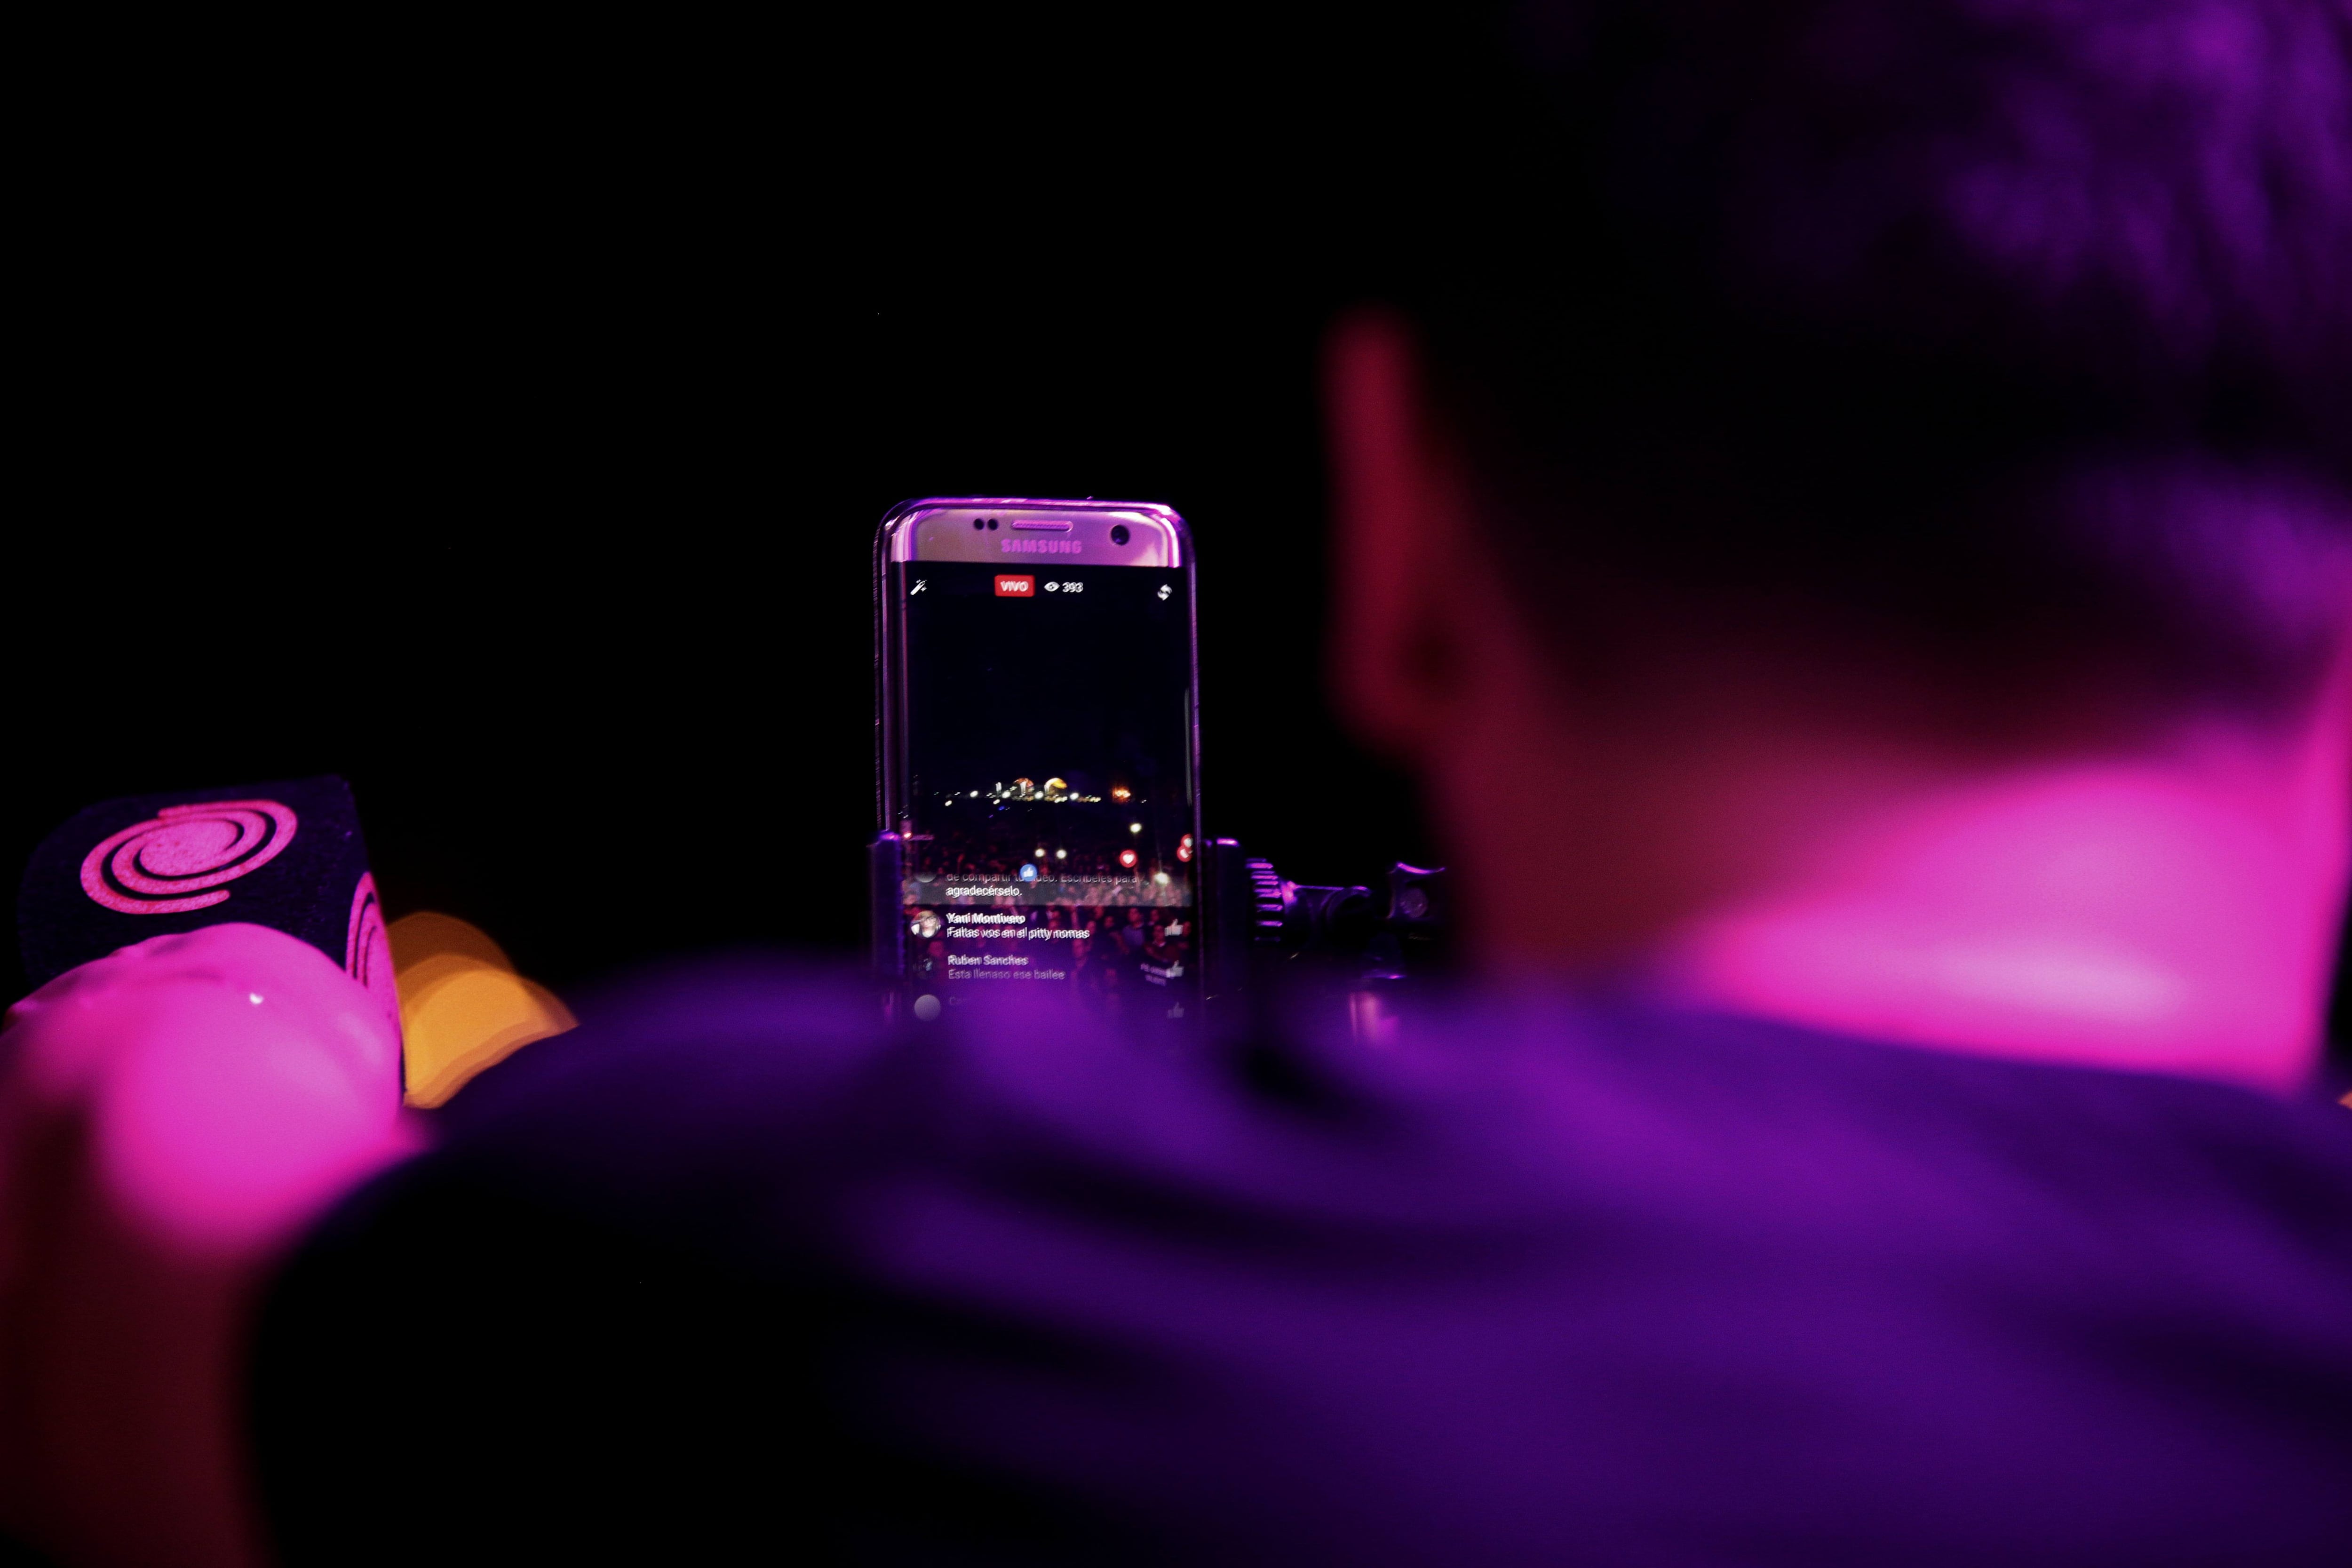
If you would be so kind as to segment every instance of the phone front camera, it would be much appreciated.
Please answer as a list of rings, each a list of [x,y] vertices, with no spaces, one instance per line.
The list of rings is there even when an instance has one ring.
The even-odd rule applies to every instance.
[[[972,526],[975,531],[982,530],[986,525],[984,520],[976,517],[972,521]]]
[[[1126,525],[1121,524],[1114,526],[1110,531],[1110,539],[1115,545],[1123,546],[1129,542],[1130,532]]]
[[[992,518],[986,520],[986,528],[990,531],[995,531],[998,527],[998,520]]]

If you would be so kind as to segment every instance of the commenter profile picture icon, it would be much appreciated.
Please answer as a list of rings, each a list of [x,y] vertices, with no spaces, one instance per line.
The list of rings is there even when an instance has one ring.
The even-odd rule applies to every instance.
[[[919,939],[928,940],[938,936],[942,928],[942,923],[937,913],[927,910],[918,913],[909,923],[909,929],[912,934]]]

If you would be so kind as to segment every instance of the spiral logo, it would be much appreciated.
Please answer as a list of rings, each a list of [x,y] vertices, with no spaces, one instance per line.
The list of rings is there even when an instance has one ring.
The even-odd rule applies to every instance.
[[[396,974],[373,874],[364,872],[356,886],[347,925],[346,971],[378,1001],[397,1031],[401,1026]]]
[[[231,897],[225,885],[268,865],[290,844],[297,830],[297,815],[285,805],[270,801],[229,801],[164,807],[154,819],[132,825],[107,837],[90,851],[81,866],[81,883],[89,897],[104,907],[128,914],[166,914],[207,908]]]

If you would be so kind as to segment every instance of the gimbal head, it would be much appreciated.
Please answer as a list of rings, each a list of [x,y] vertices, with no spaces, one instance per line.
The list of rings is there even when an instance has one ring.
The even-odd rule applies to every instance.
[[[1451,928],[1445,870],[1394,863],[1383,876],[1381,889],[1305,885],[1283,878],[1270,861],[1251,856],[1236,840],[1213,840],[1211,892],[1219,971],[1244,984],[1293,964],[1337,973],[1351,969],[1365,982],[1398,981],[1443,962]]]

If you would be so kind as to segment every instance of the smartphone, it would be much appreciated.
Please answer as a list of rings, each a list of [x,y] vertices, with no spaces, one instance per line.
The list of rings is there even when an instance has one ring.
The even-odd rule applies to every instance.
[[[1010,986],[1051,992],[1124,1024],[1182,1028],[1200,1013],[1203,945],[1193,553],[1183,521],[1173,510],[1152,504],[972,498],[907,501],[884,517],[877,539],[878,816],[874,896],[876,959],[897,1005],[921,1022]]]

